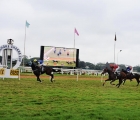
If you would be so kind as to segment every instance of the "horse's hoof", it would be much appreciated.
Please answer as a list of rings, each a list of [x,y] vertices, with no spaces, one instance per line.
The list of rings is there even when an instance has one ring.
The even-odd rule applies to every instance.
[[[119,88],[119,85],[116,87]]]

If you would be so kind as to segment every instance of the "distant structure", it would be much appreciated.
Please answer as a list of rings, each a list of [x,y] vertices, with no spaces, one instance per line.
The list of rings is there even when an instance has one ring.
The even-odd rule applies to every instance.
[[[15,78],[19,77],[19,70],[17,70],[20,65],[22,61],[22,56],[21,52],[19,48],[13,45],[14,44],[14,40],[12,39],[8,39],[7,42],[7,44],[0,46],[0,53],[2,50],[2,62],[0,66],[0,77],[7,78]],[[14,66],[12,62],[13,60],[13,50],[15,50],[17,52],[18,56],[16,60],[16,64]]]

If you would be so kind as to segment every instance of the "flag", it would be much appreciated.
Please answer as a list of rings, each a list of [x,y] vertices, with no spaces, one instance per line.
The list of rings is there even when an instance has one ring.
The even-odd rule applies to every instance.
[[[74,31],[79,37],[79,34],[77,30],[76,31],[76,27]]]
[[[117,40],[116,35],[115,33],[115,40],[114,38],[115,42]]]
[[[26,21],[26,27],[28,28],[30,24]]]

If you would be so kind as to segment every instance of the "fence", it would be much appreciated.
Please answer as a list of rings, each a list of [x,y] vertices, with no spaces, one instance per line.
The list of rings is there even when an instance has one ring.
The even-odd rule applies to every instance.
[[[102,71],[100,70],[95,70],[81,69],[69,69],[57,68],[53,68],[57,70],[58,69],[62,71],[59,73],[64,74],[68,74],[72,75],[76,74],[83,75],[97,75],[97,77],[99,73],[100,75]],[[32,71],[31,67],[20,67],[21,73],[24,72],[32,72]]]

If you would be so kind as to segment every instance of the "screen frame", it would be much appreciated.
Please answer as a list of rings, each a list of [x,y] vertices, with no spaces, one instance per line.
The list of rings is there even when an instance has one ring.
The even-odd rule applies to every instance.
[[[52,65],[47,65],[49,66],[57,68],[70,68],[68,69],[74,68],[78,68],[79,66],[79,49],[75,48],[69,48],[63,47],[49,46],[40,46],[40,60],[43,60],[44,62],[44,55],[45,47],[48,48],[46,47],[51,47],[60,48],[71,49],[69,50],[75,49],[76,54],[75,52],[75,59],[76,57],[75,61],[75,65],[74,66],[64,65],[59,66],[61,65],[58,66],[56,65],[50,66]]]

